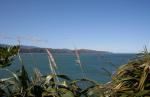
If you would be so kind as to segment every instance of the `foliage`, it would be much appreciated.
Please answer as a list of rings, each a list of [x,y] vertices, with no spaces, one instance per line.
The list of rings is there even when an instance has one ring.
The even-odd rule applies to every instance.
[[[13,60],[13,56],[14,56],[18,53],[19,49],[19,46],[15,46],[11,47],[0,47],[0,67],[5,67],[10,65],[12,60]]]
[[[115,96],[118,97],[149,97],[150,95],[150,55],[147,50],[146,48],[145,51],[141,54],[135,59],[126,64],[121,66],[117,71],[116,74],[113,75],[112,80],[112,85],[113,83],[112,89],[114,93]]]
[[[28,73],[26,70],[22,59],[18,52],[19,51],[19,46],[15,46],[13,47],[7,48],[2,48],[1,51],[2,56],[1,57],[2,59],[6,59],[8,63],[1,62],[3,63],[3,67],[7,65],[9,63],[11,63],[13,56],[17,54],[18,53],[19,59],[21,63],[21,67],[19,71],[19,72],[16,73],[11,71],[8,69],[1,69],[8,72],[13,76],[9,78],[1,78],[0,81],[0,97],[4,96],[8,97],[12,96],[10,97],[74,97],[87,96],[87,92],[85,88],[86,88],[92,87],[91,86],[87,84],[91,84],[93,87],[99,84],[91,80],[85,78],[83,79],[74,80],[70,79],[67,75],[57,74],[55,70],[52,66],[54,62],[54,60],[52,57],[51,53],[48,51],[48,52],[52,73],[48,74],[50,75],[42,76],[41,74],[37,67],[34,70],[34,78],[32,79],[28,77]],[[82,90],[79,84],[84,84],[85,86]],[[86,87],[86,85],[87,85],[89,86]],[[7,55],[6,57],[4,56]],[[11,61],[10,59],[11,56]],[[8,61],[7,58],[9,59]]]
[[[53,57],[49,50],[47,49],[49,59],[50,67],[52,72],[47,75],[43,76],[40,72],[38,68],[34,68],[34,74],[33,78],[29,78],[28,73],[26,70],[22,60],[18,52],[19,50],[19,46],[16,46],[12,47],[0,48],[1,59],[0,63],[1,61],[0,67],[5,67],[12,62],[13,56],[17,54],[17,52],[21,63],[21,67],[19,72],[16,73],[4,68],[2,70],[9,72],[12,76],[8,78],[1,78],[0,81],[0,97],[150,97],[150,55],[146,49],[143,53],[139,55],[134,59],[126,64],[121,66],[116,72],[116,73],[112,75],[112,81],[109,82],[105,84],[100,84],[96,82],[85,77],[80,79],[73,80],[66,75],[61,74],[57,74],[56,70],[55,70],[57,66]],[[80,60],[79,57],[78,60]]]

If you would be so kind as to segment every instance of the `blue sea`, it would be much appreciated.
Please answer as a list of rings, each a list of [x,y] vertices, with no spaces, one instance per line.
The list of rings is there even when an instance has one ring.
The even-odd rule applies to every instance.
[[[81,61],[84,71],[85,76],[90,79],[94,80],[100,83],[105,83],[111,80],[110,72],[111,74],[115,73],[116,69],[120,66],[128,62],[128,61],[136,56],[135,54],[81,54],[80,57]],[[57,69],[57,73],[62,74],[68,75],[70,78],[75,79],[82,78],[83,76],[80,66],[77,64],[76,63],[76,59],[75,55],[70,54],[56,53],[52,55],[55,59],[56,63],[58,67]],[[34,67],[38,67],[41,72],[43,75],[50,74],[51,72],[49,65],[48,58],[46,53],[32,53],[34,54],[26,53],[22,53],[21,56],[22,59],[26,69],[29,73],[30,78],[33,74],[33,71]],[[14,60],[10,66],[8,67],[7,68],[15,72],[21,68],[20,62],[17,56],[14,59]],[[0,78],[2,78],[10,76],[10,73],[0,70]]]

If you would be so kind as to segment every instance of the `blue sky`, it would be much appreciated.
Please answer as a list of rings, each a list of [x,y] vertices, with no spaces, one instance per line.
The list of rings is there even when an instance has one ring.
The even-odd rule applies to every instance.
[[[18,43],[17,42],[18,37],[23,45],[33,45],[43,47],[62,48],[66,48],[73,49],[75,44],[79,48],[85,48],[89,49],[102,50],[116,52],[123,52],[127,53],[134,52],[139,52],[143,50],[144,45],[147,45],[147,47],[150,51],[150,0],[0,0],[0,43],[14,44]]]

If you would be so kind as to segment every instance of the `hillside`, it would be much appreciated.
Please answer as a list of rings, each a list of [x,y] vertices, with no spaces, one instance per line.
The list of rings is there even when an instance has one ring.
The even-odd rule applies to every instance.
[[[33,46],[29,46],[21,45],[20,48],[20,53],[46,53],[46,50],[45,51],[46,48],[42,48]],[[79,53],[90,54],[111,54],[111,52],[103,51],[99,51],[87,49],[79,49],[78,51]],[[61,49],[47,48],[47,49],[50,49],[52,53],[63,53],[70,54],[74,53],[74,50],[66,49]],[[0,43],[0,47],[4,47],[9,46],[11,45],[1,44]]]

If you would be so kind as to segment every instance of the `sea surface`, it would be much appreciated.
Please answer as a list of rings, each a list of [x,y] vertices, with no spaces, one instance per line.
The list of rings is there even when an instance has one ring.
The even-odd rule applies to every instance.
[[[110,72],[111,74],[115,73],[115,71],[119,66],[124,64],[128,62],[128,61],[136,56],[135,54],[104,54],[106,55],[98,54],[81,54],[80,57],[83,68],[84,75],[88,78],[96,81],[100,83],[105,83],[111,80]],[[56,53],[52,55],[54,57],[58,68],[57,69],[57,73],[62,74],[68,75],[70,78],[75,79],[82,78],[83,76],[83,74],[80,67],[76,62],[76,58],[75,55],[70,54]],[[20,54],[26,69],[29,73],[29,76],[32,77],[34,67],[38,67],[42,74],[43,75],[50,74],[51,72],[49,65],[47,54],[43,53],[36,53],[32,54],[28,53],[27,53]],[[20,62],[17,56],[16,56],[12,64],[8,67],[7,68],[15,72],[21,68]],[[0,78],[4,78],[9,76],[11,75],[10,73],[3,70],[0,70]]]

